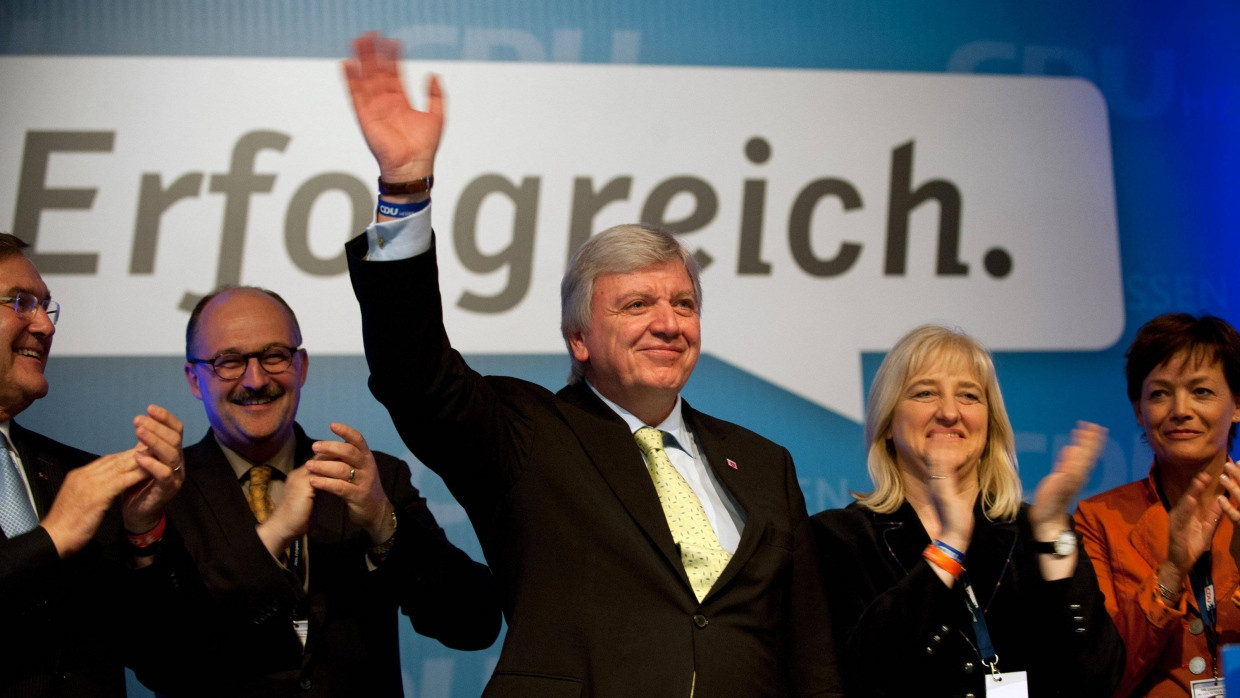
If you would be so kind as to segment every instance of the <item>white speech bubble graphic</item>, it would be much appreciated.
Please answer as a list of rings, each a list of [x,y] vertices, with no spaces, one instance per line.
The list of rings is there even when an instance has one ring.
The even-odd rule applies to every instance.
[[[1123,312],[1109,140],[1104,102],[1092,85],[1073,79],[851,72],[579,65],[405,63],[407,85],[420,102],[426,71],[440,73],[448,95],[448,126],[437,163],[434,211],[448,330],[465,353],[556,353],[565,351],[558,330],[558,285],[573,236],[634,220],[692,221],[682,241],[705,257],[704,350],[854,420],[863,412],[859,351],[886,349],[901,333],[927,320],[961,325],[997,350],[1087,350],[1110,346],[1122,331]],[[48,283],[65,306],[54,349],[60,355],[163,355],[183,352],[184,296],[209,291],[220,279],[275,288],[299,313],[307,345],[314,353],[360,353],[358,314],[339,257],[355,213],[370,216],[376,169],[357,131],[335,60],[92,58],[0,58],[0,86],[15,99],[0,118],[0,218],[35,243]],[[74,254],[83,266],[72,274],[54,254]],[[36,231],[14,220],[21,196],[25,220],[37,220]],[[53,190],[86,190],[75,203]]]

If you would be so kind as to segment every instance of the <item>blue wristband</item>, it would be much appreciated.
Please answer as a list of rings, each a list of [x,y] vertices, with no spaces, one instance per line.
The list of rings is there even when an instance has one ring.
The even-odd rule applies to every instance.
[[[407,217],[425,209],[430,203],[430,197],[418,202],[405,204],[397,203],[393,203],[381,200],[378,201],[377,212],[382,215],[394,218],[402,218]]]
[[[964,553],[947,544],[940,540],[935,540],[932,545],[941,550],[954,560],[963,566],[966,560]]]

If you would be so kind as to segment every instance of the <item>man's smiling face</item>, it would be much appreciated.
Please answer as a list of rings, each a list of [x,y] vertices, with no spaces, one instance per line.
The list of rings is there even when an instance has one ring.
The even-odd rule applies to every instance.
[[[7,350],[0,352],[0,419],[10,419],[48,392],[48,385],[44,372],[56,327],[43,309],[37,307],[32,315],[25,317],[18,315],[11,302],[0,308],[0,341]],[[49,291],[33,264],[21,254],[11,254],[0,261],[0,285],[4,296],[12,296],[17,292],[28,293],[42,300],[49,298]]]
[[[304,351],[294,352],[292,365],[285,371],[273,374],[264,369],[257,358],[248,359],[241,376],[233,380],[221,380],[207,363],[187,363],[184,370],[191,390],[204,404],[209,422],[221,443],[257,463],[269,459],[292,434],[301,388],[305,381],[308,361]],[[209,359],[224,354],[251,354],[279,345],[294,349],[300,345],[300,333],[289,313],[273,298],[258,290],[241,288],[221,292],[202,309],[190,348],[194,358]]]

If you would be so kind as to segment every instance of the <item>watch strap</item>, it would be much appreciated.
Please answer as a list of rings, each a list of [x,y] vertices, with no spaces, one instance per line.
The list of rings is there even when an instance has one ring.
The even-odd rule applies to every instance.
[[[1039,554],[1048,554],[1058,559],[1066,557],[1075,549],[1079,541],[1076,533],[1070,529],[1066,529],[1058,535],[1054,541],[1033,541],[1033,547],[1034,551]],[[1060,548],[1068,549],[1064,552],[1061,552]]]
[[[378,187],[380,195],[406,195],[419,194],[428,192],[432,189],[434,181],[433,174],[425,177],[409,181],[396,183],[386,182],[381,178],[378,179]]]

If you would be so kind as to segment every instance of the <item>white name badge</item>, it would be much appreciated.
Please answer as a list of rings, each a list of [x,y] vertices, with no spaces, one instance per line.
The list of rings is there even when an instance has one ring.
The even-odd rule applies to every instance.
[[[1028,698],[1027,672],[1023,671],[989,674],[986,679],[986,698]]]
[[[1215,679],[1211,678],[1202,680],[1194,681],[1190,683],[1191,693],[1192,698],[1200,698],[1221,697],[1225,695],[1224,682],[1223,678]]]

